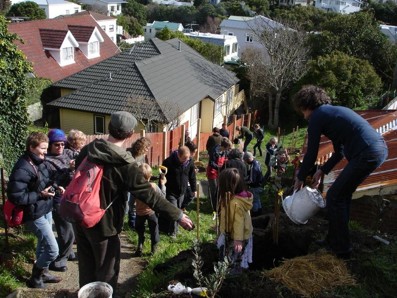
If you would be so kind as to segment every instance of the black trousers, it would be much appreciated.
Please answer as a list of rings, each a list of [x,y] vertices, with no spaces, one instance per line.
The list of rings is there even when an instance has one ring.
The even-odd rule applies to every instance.
[[[121,241],[118,234],[110,237],[106,237],[98,235],[97,230],[84,228],[79,225],[75,225],[75,234],[77,243],[79,276],[79,286],[81,287],[91,282],[98,281],[106,282],[112,286],[115,294],[117,288],[117,284],[120,268]]]
[[[159,232],[158,218],[155,212],[151,213],[153,214],[143,216],[137,215],[136,218],[135,229],[138,235],[138,245],[141,244],[143,245],[145,240],[145,224],[147,220],[148,222],[149,227],[151,242],[151,246],[153,247],[158,243],[160,239]]]
[[[57,233],[57,240],[59,248],[59,254],[57,258],[54,262],[55,262],[55,266],[59,267],[67,265],[68,257],[72,254],[73,250],[73,245],[75,237],[72,224],[63,219],[59,214],[59,204],[54,202],[54,209],[52,213],[55,226]]]

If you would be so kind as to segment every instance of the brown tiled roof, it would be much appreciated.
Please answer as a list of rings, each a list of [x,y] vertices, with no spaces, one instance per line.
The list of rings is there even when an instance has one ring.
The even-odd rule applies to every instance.
[[[397,123],[397,110],[367,110],[363,111],[355,111],[365,119],[377,130],[382,134],[388,147],[388,156],[386,161],[377,169],[358,187],[354,197],[358,197],[368,192],[373,194],[388,193],[394,193],[394,190],[397,189],[397,133],[396,129]],[[320,165],[326,162],[332,153],[333,151],[333,144],[324,136],[322,136],[318,155],[317,162]],[[347,161],[344,159],[334,167],[334,168],[325,179],[324,188],[325,191],[331,186],[333,182],[346,165]],[[307,143],[305,142],[302,152],[305,153],[307,148]]]
[[[95,64],[113,56],[121,51],[118,48],[96,22],[89,12],[84,14],[76,14],[54,19],[38,20],[15,23],[9,23],[8,28],[9,32],[14,33],[21,37],[24,43],[16,42],[19,48],[25,54],[27,58],[33,65],[35,76],[42,78],[47,78],[55,82],[65,78]],[[78,49],[75,52],[75,63],[61,67],[53,57],[44,51],[40,31],[40,29],[47,29],[68,31],[68,26],[76,26],[97,27],[105,42],[100,43],[100,57],[89,59]]]
[[[67,31],[63,30],[43,29],[39,29],[42,44],[44,48],[46,48],[59,49],[61,46],[66,36],[67,32]]]
[[[78,42],[88,42],[95,28],[94,26],[81,26],[69,25],[68,28],[71,32],[75,38]]]

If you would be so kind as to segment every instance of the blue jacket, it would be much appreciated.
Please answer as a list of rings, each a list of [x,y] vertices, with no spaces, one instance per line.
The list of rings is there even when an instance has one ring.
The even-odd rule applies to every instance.
[[[331,157],[321,168],[324,173],[328,174],[337,163],[344,157],[349,161],[359,155],[365,149],[378,141],[383,139],[381,135],[364,119],[354,111],[348,108],[340,106],[334,106],[326,104],[315,109],[310,116],[308,128],[308,147],[302,164],[298,174],[298,179],[304,181],[310,170],[314,166],[318,153],[321,135],[324,135],[333,142],[334,152]]]

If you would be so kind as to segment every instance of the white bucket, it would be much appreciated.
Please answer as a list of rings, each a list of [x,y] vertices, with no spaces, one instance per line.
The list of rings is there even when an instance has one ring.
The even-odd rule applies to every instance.
[[[111,298],[113,293],[113,288],[108,283],[104,282],[96,281],[97,282],[92,282],[83,286],[78,292],[78,298]]]
[[[292,196],[288,196],[283,200],[282,204],[285,211],[287,215],[294,223],[299,224],[306,224],[309,218],[316,214],[320,209],[325,207],[325,203],[320,192],[316,189],[313,189],[307,186],[296,192],[294,192]]]

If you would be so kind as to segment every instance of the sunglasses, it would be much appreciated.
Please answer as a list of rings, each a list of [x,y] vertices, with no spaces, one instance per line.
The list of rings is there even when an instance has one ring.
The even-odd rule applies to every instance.
[[[63,143],[54,143],[52,144],[56,147],[63,147],[66,145]]]

